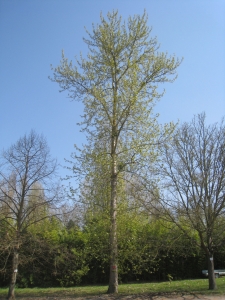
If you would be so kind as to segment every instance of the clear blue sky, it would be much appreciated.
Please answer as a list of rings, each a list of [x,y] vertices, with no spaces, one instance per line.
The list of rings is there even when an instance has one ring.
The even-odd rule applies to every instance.
[[[92,23],[98,23],[100,12],[106,13],[117,8],[125,20],[129,15],[140,14],[146,9],[149,17],[149,26],[153,26],[152,35],[157,36],[161,46],[161,50],[185,58],[178,70],[178,79],[172,84],[165,85],[166,93],[155,108],[155,112],[160,113],[160,122],[179,121],[190,121],[194,115],[205,111],[209,123],[218,122],[225,114],[225,0],[91,0],[0,0],[0,149],[8,147],[31,129],[35,129],[39,133],[43,133],[47,139],[52,155],[58,159],[59,163],[64,164],[64,158],[69,158],[72,151],[74,142],[80,146],[84,139],[76,124],[80,119],[82,112],[82,105],[69,100],[66,93],[58,93],[59,87],[47,78],[51,74],[50,63],[57,67],[61,58],[61,50],[64,49],[65,55],[70,59],[81,52],[86,53],[86,47],[82,40],[85,35],[84,26],[91,30]],[[61,170],[61,174],[65,174],[65,170]]]

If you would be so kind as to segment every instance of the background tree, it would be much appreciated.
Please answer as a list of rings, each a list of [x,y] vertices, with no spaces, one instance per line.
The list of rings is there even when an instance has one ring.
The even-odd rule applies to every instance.
[[[203,113],[193,118],[190,123],[184,123],[176,132],[171,142],[162,149],[163,163],[160,167],[160,171],[163,178],[162,183],[165,189],[161,196],[162,204],[164,209],[163,214],[180,228],[190,240],[195,241],[204,251],[206,255],[208,264],[209,284],[209,289],[216,289],[216,284],[214,274],[214,252],[218,250],[224,243],[225,199],[225,127],[223,121],[219,124],[209,125],[206,124],[206,115]],[[198,233],[198,239],[190,234],[194,231]]]
[[[57,165],[56,160],[51,158],[48,146],[46,140],[31,130],[30,134],[21,138],[7,150],[3,150],[0,160],[0,218],[1,226],[5,227],[7,231],[6,237],[10,242],[12,253],[12,271],[8,295],[8,299],[14,298],[14,292],[18,270],[19,260],[19,253],[25,235],[29,226],[42,220],[47,217],[50,209],[56,209],[59,201],[59,188],[55,184],[53,180],[56,173],[56,169]]]
[[[157,39],[150,37],[151,30],[147,25],[147,15],[129,17],[127,23],[123,22],[117,11],[107,14],[108,21],[101,14],[101,24],[93,27],[93,33],[88,32],[89,39],[83,39],[88,46],[89,52],[86,60],[81,56],[80,60],[76,60],[76,65],[68,61],[63,54],[60,66],[53,68],[54,76],[52,80],[58,83],[63,91],[67,90],[71,99],[82,100],[84,105],[84,112],[82,125],[87,134],[87,146],[81,150],[80,159],[87,160],[92,154],[92,146],[98,141],[102,139],[107,142],[107,153],[107,162],[110,169],[110,215],[111,222],[110,237],[110,266],[109,293],[116,293],[118,289],[118,272],[117,225],[117,201],[118,179],[119,174],[124,171],[142,174],[142,166],[146,166],[155,159],[154,145],[159,141],[160,129],[152,111],[154,104],[163,94],[157,91],[158,84],[166,82],[173,82],[176,78],[175,74],[180,61],[173,56],[169,57],[164,53],[160,53]],[[73,170],[79,173],[83,163],[78,167],[76,161]],[[167,125],[163,132],[171,131],[171,127]]]

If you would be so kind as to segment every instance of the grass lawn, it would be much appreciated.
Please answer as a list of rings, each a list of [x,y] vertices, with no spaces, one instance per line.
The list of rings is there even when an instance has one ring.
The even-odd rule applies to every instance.
[[[119,294],[147,294],[176,293],[185,293],[189,294],[191,293],[209,295],[225,295],[225,278],[216,279],[218,289],[214,291],[208,290],[208,279],[192,280],[187,280],[167,282],[136,283],[128,284],[123,284],[119,285]],[[19,297],[52,297],[56,296],[61,297],[76,297],[83,296],[98,295],[105,294],[107,290],[107,286],[80,286],[82,287],[60,288],[32,288],[16,289],[16,295]],[[7,288],[0,288],[0,297],[6,297],[7,293]]]

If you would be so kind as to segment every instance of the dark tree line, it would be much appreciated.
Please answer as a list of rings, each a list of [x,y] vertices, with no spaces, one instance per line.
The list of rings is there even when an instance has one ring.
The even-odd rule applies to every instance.
[[[59,286],[66,287],[84,284],[107,284],[108,276],[108,264],[110,256],[108,235],[109,231],[109,223],[105,219],[105,215],[99,215],[94,218],[89,217],[82,229],[70,220],[67,224],[63,224],[61,220],[55,217],[43,221],[29,230],[26,236],[26,240],[22,241],[20,252],[20,263],[18,269],[17,283],[18,287],[40,287]],[[142,215],[138,217],[128,213],[117,218],[120,225],[126,221],[126,226],[121,226],[118,235],[119,259],[119,282],[124,283],[132,281],[148,281],[173,280],[201,278],[201,270],[207,268],[206,257],[205,253],[199,249],[195,243],[190,241],[177,227],[170,228],[169,223],[155,219],[150,220]],[[5,269],[0,274],[1,286],[7,286],[10,279],[11,264],[9,259]],[[215,252],[215,268],[224,268],[225,254],[221,249]],[[1,270],[4,265],[4,256],[7,250],[0,255]]]

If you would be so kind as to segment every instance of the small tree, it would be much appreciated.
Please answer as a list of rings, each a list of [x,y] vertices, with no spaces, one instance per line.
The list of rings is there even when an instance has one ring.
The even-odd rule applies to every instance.
[[[164,193],[161,197],[161,203],[164,208],[164,217],[168,218],[178,226],[189,238],[193,240],[191,233],[194,229],[198,234],[198,239],[195,238],[195,242],[203,249],[206,255],[208,264],[209,284],[209,289],[216,289],[216,285],[214,273],[214,261],[213,256],[215,249],[219,248],[224,242],[223,237],[225,222],[225,127],[223,121],[219,124],[207,125],[205,114],[203,113],[194,118],[191,123],[185,123],[177,130],[172,141],[162,149],[163,163],[160,167],[160,172],[163,177],[162,183],[165,188]]]
[[[56,174],[56,169],[57,165],[56,160],[51,158],[46,140],[31,130],[30,135],[26,135],[18,140],[18,142],[13,145],[7,150],[3,150],[0,160],[0,223],[7,228],[6,239],[11,242],[12,256],[12,272],[8,295],[8,299],[14,299],[14,292],[18,270],[19,260],[19,251],[22,245],[23,237],[29,226],[42,220],[47,217],[51,207],[55,209],[59,198],[59,188],[55,186],[53,179]]]
[[[110,266],[109,293],[118,293],[118,276],[117,217],[117,205],[118,175],[125,170],[141,174],[141,168],[155,159],[154,147],[158,140],[160,133],[160,128],[152,111],[154,103],[163,95],[156,90],[160,83],[173,82],[176,77],[176,70],[181,62],[173,56],[169,57],[164,53],[158,52],[159,48],[156,38],[150,38],[151,29],[147,25],[147,15],[130,17],[126,25],[116,11],[107,14],[108,20],[101,15],[101,24],[93,27],[93,33],[88,33],[89,39],[83,39],[90,50],[87,61],[81,56],[80,60],[76,60],[76,65],[68,61],[63,54],[60,66],[53,69],[54,75],[53,81],[57,82],[60,86],[61,90],[69,92],[69,97],[76,100],[82,100],[84,105],[83,128],[87,133],[89,144],[81,152],[79,159],[77,154],[73,156],[82,163],[78,166],[75,162],[73,169],[78,174],[84,165],[81,160],[91,161],[92,147],[100,140],[104,140],[107,144],[102,157],[107,157],[107,164],[111,170],[107,175],[110,182],[110,216],[111,220],[110,241]],[[100,158],[101,153],[97,153]]]

